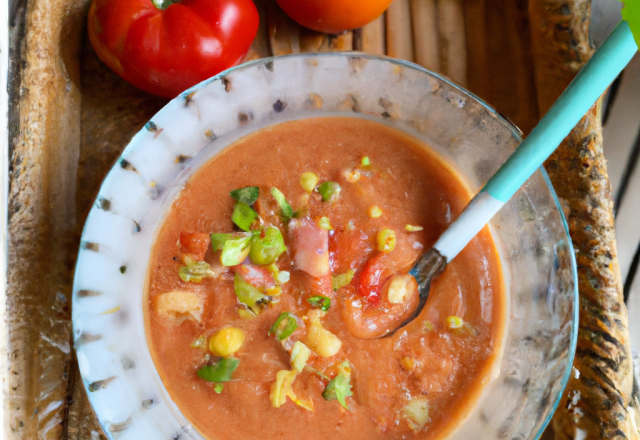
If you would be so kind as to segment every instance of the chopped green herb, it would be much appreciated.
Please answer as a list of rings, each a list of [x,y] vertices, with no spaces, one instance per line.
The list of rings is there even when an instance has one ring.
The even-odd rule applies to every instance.
[[[225,243],[228,239],[232,238],[232,234],[216,233],[214,233],[210,234],[212,248],[214,252],[215,252],[222,249]]]
[[[282,312],[276,321],[270,329],[268,335],[275,334],[276,338],[281,341],[285,339],[290,336],[296,330],[298,326],[296,318],[292,313],[288,312]]]
[[[255,186],[249,186],[251,187],[246,187],[234,190],[230,192],[230,196],[236,201],[244,203],[248,205],[253,205],[257,200],[259,196],[259,187]]]
[[[227,239],[224,243],[221,257],[221,261],[224,266],[234,266],[242,263],[249,253],[251,249],[251,244],[252,234],[238,234],[237,236]]]
[[[305,369],[317,375],[327,381],[331,381],[332,380],[321,372],[308,365],[305,365]]]
[[[332,277],[332,286],[334,291],[336,291],[340,288],[344,287],[350,284],[354,276],[355,272],[354,270],[349,270],[348,272]]]
[[[214,391],[218,394],[219,394],[223,391],[224,385],[221,383],[216,383],[214,387]]]
[[[279,229],[275,226],[271,226],[265,229],[264,229],[262,233],[253,237],[251,245],[251,249],[249,255],[250,260],[255,264],[262,265],[268,265],[274,263],[280,255],[287,250],[283,237]]]
[[[281,214],[286,221],[290,220],[294,215],[293,210],[291,206],[287,201],[284,195],[281,191],[274,187],[271,189],[271,193],[278,203],[281,209]]]
[[[328,217],[321,217],[318,222],[318,227],[319,225],[320,229],[327,230],[333,230],[332,226]]]
[[[323,183],[317,187],[318,192],[322,195],[323,201],[332,203],[338,201],[341,190],[341,186],[337,183],[328,181]]]
[[[232,375],[238,366],[240,361],[240,360],[232,357],[220,359],[216,364],[207,366],[200,368],[197,372],[198,377],[207,381],[216,383],[232,381]]]
[[[307,361],[313,352],[309,349],[306,345],[300,341],[296,341],[293,346],[291,352],[291,364],[293,368],[297,373],[301,373],[305,366]]]
[[[309,298],[307,300],[311,305],[312,307],[319,308],[323,311],[327,312],[330,308],[331,302],[330,298],[321,295],[317,295]]]
[[[338,400],[341,406],[348,410],[349,409],[346,403],[346,398],[353,395],[350,384],[351,366],[347,360],[340,365],[338,375],[332,380],[329,383],[326,387],[322,395],[325,400]]]
[[[361,165],[364,167],[369,166],[371,164],[370,160],[368,156],[363,156],[361,160]]]
[[[250,231],[251,227],[254,223],[259,217],[257,213],[247,204],[243,202],[237,202],[232,215],[232,221],[241,229],[245,231]]]
[[[215,277],[215,273],[211,269],[209,264],[203,261],[201,262],[192,262],[187,265],[180,268],[178,274],[182,281],[187,282],[193,282],[200,283],[204,277]]]
[[[256,287],[245,281],[240,274],[236,273],[234,280],[234,291],[239,301],[249,307],[254,313],[259,314],[261,310],[261,306],[271,301],[270,297],[260,292]]]

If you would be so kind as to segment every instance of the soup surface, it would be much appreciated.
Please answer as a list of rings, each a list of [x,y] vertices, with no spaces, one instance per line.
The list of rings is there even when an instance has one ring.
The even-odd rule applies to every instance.
[[[173,400],[199,431],[211,439],[438,439],[451,432],[475,403],[499,353],[504,324],[505,294],[497,252],[486,227],[433,282],[428,303],[419,318],[390,337],[371,339],[410,312],[417,302],[416,282],[407,273],[418,256],[429,248],[471,197],[457,175],[426,145],[386,125],[358,118],[330,117],[292,121],[270,126],[237,141],[195,173],[178,196],[159,231],[152,253],[149,277],[149,336],[155,363]]]

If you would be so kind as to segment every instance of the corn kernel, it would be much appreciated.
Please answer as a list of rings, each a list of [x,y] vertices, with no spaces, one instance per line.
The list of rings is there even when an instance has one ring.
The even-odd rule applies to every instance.
[[[408,357],[403,357],[400,362],[402,366],[405,370],[409,371],[414,369],[416,365],[416,363],[415,359]]]
[[[279,271],[275,276],[276,279],[278,283],[282,284],[288,282],[290,279],[290,272],[286,271]]]
[[[300,178],[300,183],[304,190],[308,192],[312,192],[316,186],[319,180],[318,176],[312,172],[304,172]]]
[[[400,274],[396,274],[391,278],[388,290],[388,299],[391,304],[402,304],[418,289],[418,285],[414,277],[409,274],[404,275]]]
[[[424,229],[422,226],[416,226],[407,224],[405,227],[406,231],[410,232],[414,232],[421,231]]]
[[[377,236],[378,250],[381,252],[386,253],[391,251],[395,248],[396,242],[396,236],[394,231],[389,229],[383,229],[379,231]]]
[[[342,345],[342,341],[335,335],[329,331],[323,328],[318,319],[311,319],[311,324],[308,329],[306,345],[317,354],[322,357],[330,357],[338,353]]]
[[[222,357],[227,357],[233,354],[239,350],[243,344],[245,339],[245,333],[240,329],[231,327],[227,327],[220,330],[209,340],[209,349],[214,355]]]
[[[382,211],[380,207],[373,205],[375,206],[371,206],[368,211],[368,215],[372,218],[377,218],[381,217],[383,212]]]
[[[450,316],[446,318],[446,320],[447,324],[450,329],[457,329],[463,327],[465,321],[461,318],[456,316]]]
[[[325,230],[333,230],[330,220],[328,217],[321,217],[318,221],[317,223],[319,228]]]
[[[243,319],[245,320],[254,319],[257,315],[253,312],[247,309],[243,308],[239,308],[237,311],[239,316]]]
[[[361,174],[359,170],[355,169],[351,169],[344,172],[344,176],[347,181],[351,183],[354,183],[361,179]]]

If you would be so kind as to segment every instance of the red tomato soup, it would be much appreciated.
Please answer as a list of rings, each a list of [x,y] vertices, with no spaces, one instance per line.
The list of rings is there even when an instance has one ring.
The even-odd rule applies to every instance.
[[[327,117],[293,121],[270,126],[237,141],[196,172],[176,199],[160,229],[152,253],[148,287],[150,344],[156,365],[172,399],[201,433],[211,439],[438,439],[453,431],[475,403],[499,356],[505,320],[506,297],[497,250],[486,227],[432,284],[430,297],[420,317],[388,338],[374,339],[408,314],[417,303],[416,283],[408,272],[416,258],[427,250],[472,197],[453,170],[423,143],[383,124],[357,118]]]

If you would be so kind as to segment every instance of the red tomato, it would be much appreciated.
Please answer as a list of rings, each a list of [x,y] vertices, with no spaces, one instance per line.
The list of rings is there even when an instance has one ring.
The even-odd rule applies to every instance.
[[[317,31],[336,34],[346,30],[361,27],[379,17],[387,8],[393,0],[277,0],[279,6],[294,20],[302,25]]]
[[[395,264],[383,253],[378,253],[367,261],[360,277],[360,282],[358,292],[363,298],[373,305],[377,305],[380,301],[380,296],[381,290],[385,283],[395,272]]]
[[[210,244],[210,238],[209,234],[196,232],[180,232],[180,243],[182,247],[182,252],[192,254],[194,259],[198,261],[203,261],[207,250]]]
[[[258,12],[252,0],[184,0],[172,4],[164,10],[157,8],[151,0],[92,0],[88,16],[88,30],[89,38],[98,56],[104,63],[125,80],[142,89],[155,94],[172,98],[184,90],[238,63],[246,54],[257,32],[259,21]]]
[[[271,287],[275,285],[275,281],[272,274],[266,268],[251,264],[239,264],[241,265],[232,266],[232,270],[236,273],[239,273],[245,281],[258,288]]]
[[[359,269],[374,249],[368,236],[362,231],[356,229],[351,231],[337,231],[330,235],[329,240],[329,255],[331,271],[337,274],[344,273],[351,269],[355,270]]]

